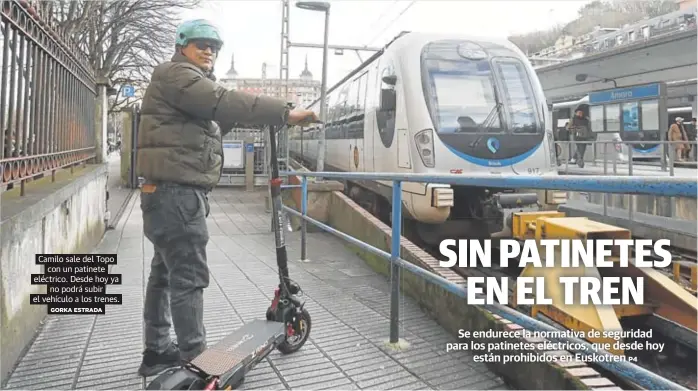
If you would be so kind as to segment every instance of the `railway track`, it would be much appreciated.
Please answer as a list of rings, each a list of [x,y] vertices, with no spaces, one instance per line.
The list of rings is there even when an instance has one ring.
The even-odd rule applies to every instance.
[[[627,357],[636,357],[638,365],[689,389],[698,389],[696,367],[698,363],[696,359],[697,352],[686,348],[685,346],[657,332],[653,332],[652,342],[662,342],[666,348],[660,353],[653,351],[624,351]],[[523,269],[516,267],[502,268],[498,267],[486,268],[463,268],[456,266],[451,269],[466,279],[471,276],[498,277],[517,278]],[[438,260],[446,260],[437,248],[426,244],[408,230],[403,230],[405,237]],[[619,377],[592,363],[586,363],[625,389],[638,389],[637,386]],[[621,319],[621,324],[624,330],[637,329],[650,330],[644,317],[632,318]],[[696,255],[681,249],[671,249],[670,251],[675,259],[696,264]],[[518,305],[513,307],[518,311],[530,316],[533,308],[527,305]],[[674,280],[674,270],[670,267],[658,270]],[[690,278],[690,268],[681,268],[681,278]],[[562,325],[548,319],[546,323],[561,329],[566,329]],[[385,217],[372,214],[389,226],[391,223]],[[510,299],[514,294],[514,286],[510,283],[509,290]],[[690,292],[692,290],[685,284],[681,284]],[[626,338],[625,343],[634,342]],[[695,289],[691,292],[695,295]]]

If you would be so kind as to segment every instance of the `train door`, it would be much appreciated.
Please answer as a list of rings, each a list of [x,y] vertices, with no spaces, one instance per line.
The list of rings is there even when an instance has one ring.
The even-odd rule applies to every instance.
[[[366,76],[366,80],[367,84],[364,111],[365,115],[364,119],[364,168],[366,172],[376,172],[376,143],[381,143],[375,135],[378,130],[376,122],[377,106],[377,101],[380,72],[379,71],[379,59],[373,67],[372,65],[370,72]]]
[[[374,147],[375,165],[375,171],[396,171],[396,165],[398,158],[398,147],[394,141],[395,134],[397,97],[395,87],[395,77],[394,68],[390,62],[382,66],[379,76],[380,79],[377,84],[381,86],[377,92],[379,96],[378,101],[378,108],[376,112],[376,121],[378,133],[381,143]]]
[[[399,168],[411,169],[410,149],[410,139],[407,121],[407,116],[404,112],[405,104],[406,104],[402,90],[404,83],[396,83],[391,81],[395,95],[394,125],[397,136],[397,164]],[[397,81],[397,70],[394,66],[392,75],[395,76],[395,81]],[[397,114],[398,108],[400,108],[401,114],[399,117]]]

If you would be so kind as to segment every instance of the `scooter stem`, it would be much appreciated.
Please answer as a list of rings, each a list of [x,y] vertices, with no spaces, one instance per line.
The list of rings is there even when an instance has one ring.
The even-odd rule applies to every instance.
[[[282,217],[281,187],[282,181],[279,177],[279,166],[276,143],[276,136],[277,130],[270,127],[269,135],[271,172],[270,184],[272,201],[273,224],[276,246],[276,256],[280,279],[280,287],[283,293],[290,297],[287,281],[289,277],[287,251],[286,251]],[[283,126],[279,131],[287,127]]]

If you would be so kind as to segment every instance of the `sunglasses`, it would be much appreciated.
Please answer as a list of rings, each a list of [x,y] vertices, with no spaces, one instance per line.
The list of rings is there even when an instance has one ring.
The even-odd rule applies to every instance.
[[[202,51],[205,51],[206,49],[210,49],[213,54],[214,52],[214,54],[219,52],[221,48],[217,44],[209,42],[203,41],[192,41],[192,44],[198,49]]]

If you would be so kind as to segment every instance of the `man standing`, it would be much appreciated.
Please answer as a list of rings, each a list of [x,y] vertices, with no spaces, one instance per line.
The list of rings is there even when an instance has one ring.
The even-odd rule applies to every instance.
[[[667,137],[668,141],[673,142],[669,147],[674,149],[674,157],[675,161],[682,162],[684,161],[684,152],[687,148],[687,143],[680,143],[680,141],[688,141],[685,129],[683,125],[683,117],[676,117],[675,123],[670,126]]]
[[[577,110],[570,126],[570,131],[574,136],[576,147],[576,152],[574,158],[569,162],[573,164],[576,162],[580,168],[584,168],[584,157],[588,142],[592,139],[592,137],[588,119],[584,116],[584,112],[581,110]]]
[[[203,322],[203,291],[209,284],[206,248],[209,238],[206,220],[209,214],[208,193],[217,185],[221,175],[223,154],[222,136],[230,131],[235,124],[280,126],[286,123],[295,125],[318,120],[311,110],[289,110],[285,101],[268,97],[227,90],[215,82],[213,67],[223,43],[218,30],[206,20],[194,20],[183,23],[177,30],[175,54],[170,61],[156,67],[143,99],[138,136],[137,174],[146,179],[140,192],[145,236],[155,245],[144,305],[145,349],[139,375],[152,376],[183,361],[190,361],[206,349],[206,334]],[[169,339],[170,319],[174,325],[178,346]]]

